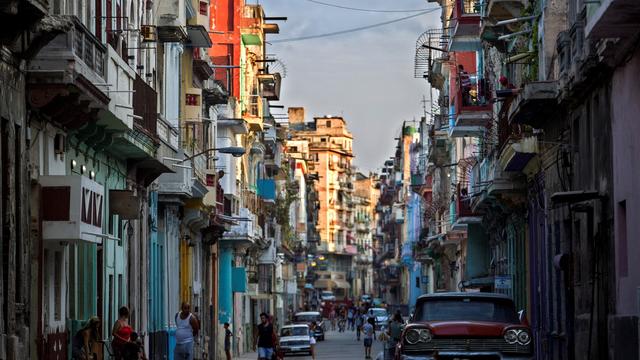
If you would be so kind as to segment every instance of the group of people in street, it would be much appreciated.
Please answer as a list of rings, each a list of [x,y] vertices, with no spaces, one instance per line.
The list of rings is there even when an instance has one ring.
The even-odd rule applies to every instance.
[[[104,350],[116,360],[147,360],[142,340],[129,323],[130,313],[128,307],[122,306],[118,312],[118,318],[113,325],[111,333],[111,341],[103,340],[100,335],[101,322],[98,317],[91,317],[81,329],[76,332],[72,339],[72,360],[93,360]],[[193,360],[194,352],[194,340],[198,334],[200,326],[198,318],[191,312],[189,303],[183,303],[179,312],[175,314],[176,332],[176,346],[174,352],[174,358],[178,360]]]

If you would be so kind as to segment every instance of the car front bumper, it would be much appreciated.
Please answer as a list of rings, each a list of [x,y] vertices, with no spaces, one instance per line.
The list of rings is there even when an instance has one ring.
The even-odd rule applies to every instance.
[[[480,358],[490,356],[496,357],[501,360],[532,360],[534,356],[519,354],[504,354],[497,352],[477,352],[455,351],[440,351],[437,358],[432,354],[426,355],[416,354],[404,355],[406,354],[400,355],[399,360],[435,360],[444,357],[448,359],[472,360],[475,358]]]
[[[311,347],[309,346],[294,346],[292,347],[281,347],[280,350],[285,353],[294,353],[309,352],[311,351]]]

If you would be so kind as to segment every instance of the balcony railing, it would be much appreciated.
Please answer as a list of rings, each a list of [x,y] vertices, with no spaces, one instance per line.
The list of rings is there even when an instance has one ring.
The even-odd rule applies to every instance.
[[[133,98],[134,125],[149,136],[155,139],[158,139],[157,128],[158,117],[157,108],[157,92],[151,87],[138,75],[137,75],[134,81],[133,88],[134,89]]]
[[[464,72],[459,72],[458,77],[457,92],[453,100],[455,112],[454,116],[449,119],[449,133],[451,137],[480,136],[483,134],[489,121],[492,117],[492,107],[489,101],[489,89],[484,80],[479,78],[474,74],[468,74]]]

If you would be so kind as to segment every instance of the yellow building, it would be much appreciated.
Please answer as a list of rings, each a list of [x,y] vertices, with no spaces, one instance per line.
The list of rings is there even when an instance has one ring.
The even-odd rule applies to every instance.
[[[352,163],[353,155],[353,135],[348,131],[345,120],[341,117],[334,116],[316,117],[313,123],[304,124],[304,112],[300,115],[290,111],[289,119],[293,137],[287,145],[290,151],[295,146],[298,151],[308,151],[309,165],[309,171],[318,175],[317,189],[319,200],[319,212],[317,229],[320,237],[320,241],[317,248],[319,254],[325,254],[327,259],[323,269],[332,273],[331,279],[343,279],[347,281],[325,281],[321,287],[333,290],[337,298],[348,296],[352,294],[350,290],[353,276],[352,268],[353,264],[352,260],[358,249],[355,242],[354,224],[353,179]]]

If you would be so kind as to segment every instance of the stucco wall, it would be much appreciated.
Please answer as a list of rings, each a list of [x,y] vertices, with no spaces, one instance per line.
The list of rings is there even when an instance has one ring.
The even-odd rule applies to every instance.
[[[640,134],[640,123],[637,118],[640,111],[640,103],[637,98],[640,91],[640,84],[637,80],[640,72],[640,50],[637,50],[634,56],[625,66],[618,68],[614,74],[612,84],[612,131],[614,140],[613,149],[614,198],[615,229],[616,295],[616,307],[617,313],[623,315],[638,314],[638,292],[640,288],[640,266],[637,261],[637,257],[640,252],[640,216],[640,196],[638,192],[637,182],[640,177],[640,165],[637,161],[640,157],[640,145],[637,140],[637,134]],[[626,229],[624,225],[622,206],[623,200],[626,205]],[[626,230],[626,242],[624,234]]]

